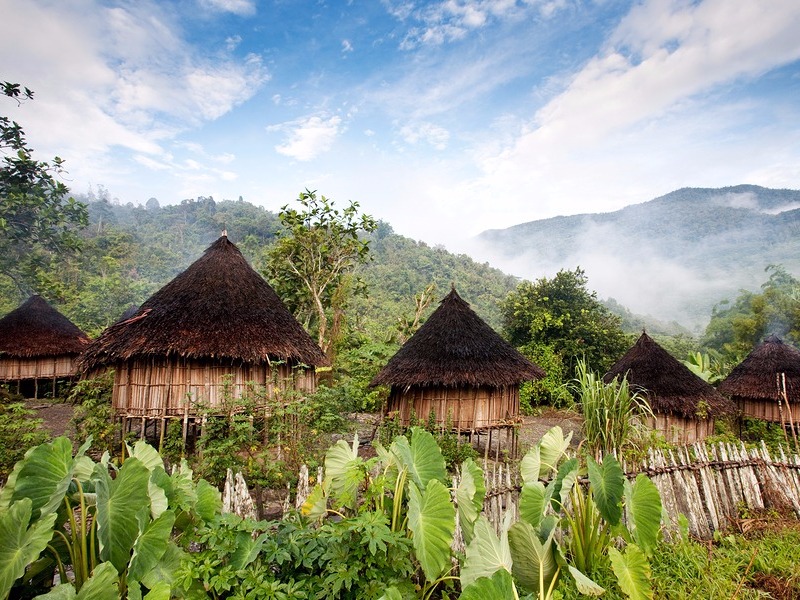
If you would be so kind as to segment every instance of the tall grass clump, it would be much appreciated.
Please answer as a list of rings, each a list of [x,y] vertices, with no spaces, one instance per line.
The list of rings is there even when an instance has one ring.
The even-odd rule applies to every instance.
[[[620,379],[616,378],[608,383],[588,368],[585,360],[579,360],[576,369],[577,377],[572,384],[584,419],[584,429],[585,443],[590,451],[596,455],[612,453],[627,446],[635,446],[643,433],[643,418],[653,414],[645,397],[641,394],[632,390],[626,378]]]

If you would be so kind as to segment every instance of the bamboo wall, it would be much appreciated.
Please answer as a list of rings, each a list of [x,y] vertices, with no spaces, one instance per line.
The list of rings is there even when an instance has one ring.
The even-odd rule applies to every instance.
[[[389,417],[397,416],[401,425],[410,426],[412,411],[418,420],[427,420],[431,411],[435,412],[437,425],[445,426],[449,421],[454,431],[476,431],[510,424],[520,416],[518,386],[497,388],[483,387],[413,387],[406,390],[393,386],[388,403]]]
[[[741,414],[746,417],[761,419],[770,422],[790,424],[790,416],[795,425],[800,425],[800,403],[794,402],[788,407],[784,402],[780,410],[777,401],[773,400],[759,400],[736,398]],[[783,419],[781,419],[781,409],[783,413]]]
[[[113,409],[118,416],[156,418],[195,416],[200,406],[213,410],[217,408],[222,409],[226,399],[239,398],[246,394],[251,400],[257,398],[273,398],[280,392],[290,388],[303,392],[313,392],[316,388],[316,373],[312,370],[293,369],[288,364],[272,365],[267,363],[253,364],[180,358],[169,360],[162,357],[152,357],[148,359],[137,359],[116,365],[112,401]]]
[[[8,357],[0,358],[0,381],[5,382],[29,379],[45,379],[74,377],[75,373],[75,355],[61,355],[57,356],[35,357],[28,358]]]
[[[677,415],[656,413],[654,417],[646,419],[646,426],[662,434],[666,441],[673,444],[690,444],[703,440],[714,433],[714,418],[700,419],[696,418],[692,419],[681,417]]]

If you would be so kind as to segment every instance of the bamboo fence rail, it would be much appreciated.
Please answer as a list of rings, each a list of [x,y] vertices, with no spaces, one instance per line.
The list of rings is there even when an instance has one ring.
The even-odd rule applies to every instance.
[[[709,539],[715,531],[728,530],[741,515],[756,514],[766,509],[800,518],[800,455],[787,456],[782,448],[773,456],[762,442],[760,446],[749,450],[743,445],[717,443],[709,447],[700,443],[671,450],[651,450],[643,463],[633,466],[623,465],[627,477],[632,480],[640,473],[646,474],[659,489],[665,513],[669,521],[664,524],[668,531],[678,531],[679,516],[684,515],[688,522],[689,533],[697,538]],[[483,466],[486,491],[483,512],[499,534],[505,519],[518,520],[521,480],[517,470],[501,463]],[[308,467],[301,468],[294,502],[290,503],[289,492],[284,505],[285,511],[300,507],[310,492]],[[242,511],[252,510],[252,501],[243,500]],[[239,493],[225,492],[225,497],[243,497],[239,486]],[[463,549],[463,538],[454,541],[454,547]],[[229,512],[242,513],[232,504],[227,504]],[[321,481],[323,474],[320,468],[316,474],[317,481]]]

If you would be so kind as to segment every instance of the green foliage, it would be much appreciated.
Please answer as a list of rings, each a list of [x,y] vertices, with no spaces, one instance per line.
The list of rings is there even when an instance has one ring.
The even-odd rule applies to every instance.
[[[93,378],[80,380],[71,389],[68,401],[75,406],[71,423],[76,432],[77,438],[91,440],[91,448],[100,452],[108,451],[113,454],[115,444],[120,433],[120,426],[112,417],[112,406],[111,408],[114,374],[112,370]]]
[[[0,402],[0,483],[4,482],[10,473],[15,463],[23,458],[25,451],[29,448],[43,443],[49,439],[49,434],[42,427],[42,419],[35,418],[35,411],[26,409],[22,402]]]
[[[769,265],[766,270],[770,277],[761,287],[761,292],[742,291],[733,303],[723,302],[714,307],[711,318],[702,341],[705,347],[718,351],[728,361],[737,363],[768,335],[775,334],[790,343],[800,344],[800,282],[781,265]]]
[[[218,492],[202,481],[195,485],[186,463],[169,476],[157,451],[141,442],[128,449],[129,458],[119,467],[110,463],[106,454],[99,463],[84,454],[90,444],[84,444],[73,457],[69,439],[61,437],[50,443],[35,447],[17,464],[0,496],[0,528],[14,528],[14,536],[1,535],[0,552],[15,555],[0,575],[0,598],[6,598],[13,585],[29,588],[37,574],[51,572],[35,585],[52,586],[52,571],[58,571],[62,584],[51,591],[47,597],[110,598],[141,598],[148,590],[158,593],[169,592],[173,578],[165,564],[172,564],[180,551],[174,541],[176,535],[187,532],[219,511],[221,504]],[[155,582],[151,576],[156,572],[161,573]]]
[[[572,396],[564,382],[568,376],[568,370],[564,363],[563,356],[549,345],[543,344],[530,343],[520,349],[523,355],[542,368],[546,374],[545,378],[532,382],[524,382],[520,389],[520,407],[523,414],[532,414],[535,406],[571,407],[574,403]]]
[[[370,261],[369,240],[360,237],[360,233],[374,231],[377,225],[373,217],[358,212],[359,204],[353,201],[343,209],[336,209],[333,202],[313,191],[306,190],[299,195],[300,210],[284,206],[279,214],[282,229],[278,233],[278,239],[267,255],[266,270],[268,277],[279,296],[299,320],[315,330],[320,347],[327,353],[339,338],[343,318],[352,295],[360,292],[360,282],[352,276],[356,266]]]
[[[584,358],[591,367],[604,372],[630,345],[629,339],[622,331],[619,317],[614,315],[598,301],[596,294],[587,289],[588,280],[583,270],[577,267],[574,271],[559,271],[552,279],[540,278],[534,282],[524,281],[501,302],[504,332],[511,343],[517,347],[547,346],[560,355],[563,364],[571,371],[580,358]]]
[[[584,428],[585,439],[588,449],[596,455],[620,451],[629,446],[636,446],[644,436],[643,418],[653,414],[645,397],[631,390],[626,378],[616,378],[609,383],[604,383],[600,377],[589,370],[587,364],[580,359],[576,368],[577,376],[574,385],[580,408],[584,418]]]
[[[35,274],[41,264],[48,261],[52,256],[69,254],[79,249],[81,242],[75,231],[86,225],[88,220],[86,206],[68,197],[68,189],[58,178],[63,172],[63,160],[56,156],[51,162],[34,160],[21,125],[5,116],[0,116],[0,152],[3,156],[0,165],[0,273],[12,280],[18,289],[28,293],[35,285]],[[15,83],[3,82],[0,92],[18,103],[33,99],[33,92]]]

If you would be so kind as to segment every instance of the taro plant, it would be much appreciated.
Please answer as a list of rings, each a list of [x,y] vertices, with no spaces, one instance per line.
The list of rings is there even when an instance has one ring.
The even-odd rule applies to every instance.
[[[559,427],[550,430],[524,457],[520,466],[523,483],[519,504],[520,520],[512,525],[507,519],[498,537],[483,516],[475,522],[473,541],[469,542],[461,571],[462,597],[519,597],[518,587],[542,600],[553,598],[555,591],[567,574],[581,595],[600,596],[605,590],[589,578],[605,569],[611,569],[622,592],[632,598],[652,598],[647,560],[657,543],[661,519],[661,503],[658,491],[646,476],[640,475],[633,484],[627,482],[618,461],[610,454],[600,462],[587,458],[588,481],[584,481],[584,472],[577,458],[569,458],[566,453],[571,435],[565,438]]]
[[[325,460],[326,479],[315,488],[302,508],[302,513],[309,518],[320,521],[333,512],[343,516],[373,511],[385,515],[392,532],[401,532],[410,540],[421,598],[429,598],[444,588],[451,587],[455,580],[451,550],[457,518],[466,538],[472,538],[485,493],[482,472],[471,458],[462,463],[459,484],[453,491],[449,486],[444,458],[432,434],[419,427],[413,427],[410,438],[398,435],[387,449],[377,444],[377,457],[366,461],[358,455],[358,441],[356,436],[351,446],[341,440],[328,451]],[[385,593],[386,598],[401,597],[397,586],[390,586]],[[451,493],[458,502],[452,502]]]
[[[96,597],[147,598],[168,598],[181,552],[173,540],[174,531],[184,531],[200,521],[213,518],[221,506],[218,491],[202,480],[196,484],[185,462],[169,476],[166,472],[161,458],[153,448],[142,442],[128,448],[129,457],[119,468],[110,462],[108,453],[97,463],[84,454],[92,442],[88,440],[73,457],[71,442],[64,436],[30,450],[22,461],[17,463],[0,495],[0,527],[4,532],[15,531],[15,535],[0,535],[0,599],[6,599],[14,586],[46,590],[52,585],[54,572],[58,572],[61,582],[42,598]]]

